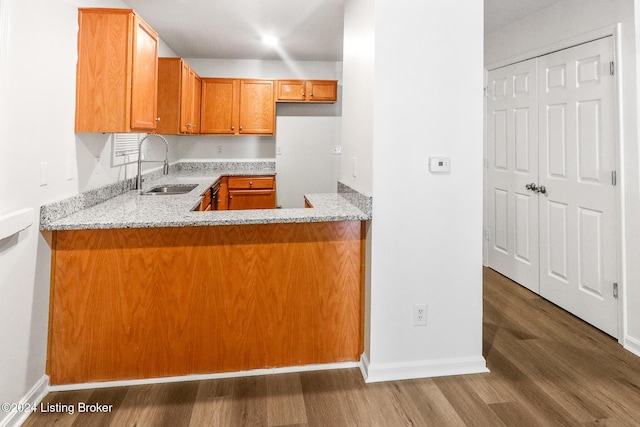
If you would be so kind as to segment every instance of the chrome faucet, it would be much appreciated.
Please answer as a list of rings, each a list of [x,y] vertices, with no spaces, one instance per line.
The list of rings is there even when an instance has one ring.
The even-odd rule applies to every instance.
[[[168,158],[169,146],[168,142],[164,136],[157,134],[147,134],[140,142],[138,148],[137,174],[135,188],[136,190],[140,190],[142,186],[142,180],[141,171],[143,162],[148,163],[153,163],[164,162],[163,171],[163,175],[169,175],[169,165]],[[166,148],[165,157],[164,161],[160,160],[142,160],[142,156],[141,149],[144,141],[151,136],[155,136],[161,138],[165,142]]]

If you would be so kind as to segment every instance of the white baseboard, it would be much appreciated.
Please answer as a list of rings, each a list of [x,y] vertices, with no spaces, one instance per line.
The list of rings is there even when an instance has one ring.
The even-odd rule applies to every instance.
[[[48,390],[52,392],[114,387],[144,385],[153,384],[216,379],[278,374],[300,372],[353,368],[359,367],[359,362],[343,362],[339,363],[318,364],[277,368],[219,373],[179,376],[145,379],[127,380],[59,385],[50,385]]]
[[[423,378],[480,373],[485,373],[489,372],[484,358],[482,357],[451,359],[414,361],[413,362],[385,363],[372,364],[365,353],[362,353],[360,367],[366,383]]]
[[[44,375],[27,393],[18,403],[18,406],[25,407],[37,407],[43,399],[48,393],[49,377]],[[23,424],[31,412],[10,412],[2,419],[0,419],[0,427],[17,427]],[[0,414],[5,414],[4,412],[0,412]]]
[[[640,357],[640,340],[631,337],[627,335],[627,336],[624,337],[623,346],[624,348],[639,357]]]

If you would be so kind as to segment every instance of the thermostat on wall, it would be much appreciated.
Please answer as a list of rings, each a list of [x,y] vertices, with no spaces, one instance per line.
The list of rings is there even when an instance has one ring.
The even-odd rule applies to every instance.
[[[433,157],[429,159],[429,171],[433,173],[450,173],[450,158],[446,157]]]

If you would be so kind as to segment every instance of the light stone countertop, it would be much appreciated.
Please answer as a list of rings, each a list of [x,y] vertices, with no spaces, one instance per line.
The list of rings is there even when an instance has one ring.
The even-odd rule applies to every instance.
[[[359,220],[369,220],[372,216],[359,209],[346,198],[337,193],[304,195],[314,208],[242,210],[227,210],[200,212],[191,210],[200,203],[200,196],[223,175],[275,175],[273,170],[203,171],[183,170],[143,183],[143,191],[163,184],[199,184],[196,188],[188,193],[180,195],[143,195],[137,190],[131,190],[90,207],[52,221],[42,221],[40,229],[45,230],[65,230],[168,227],[209,226],[248,224],[319,222]]]

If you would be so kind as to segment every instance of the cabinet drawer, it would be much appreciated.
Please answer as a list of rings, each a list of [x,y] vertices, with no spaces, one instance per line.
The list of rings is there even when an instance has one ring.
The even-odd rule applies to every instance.
[[[228,189],[244,189],[248,190],[257,189],[273,189],[275,180],[273,176],[249,176],[245,177],[228,177]]]

